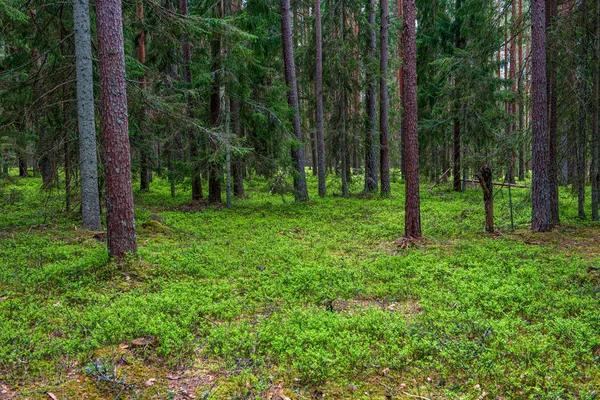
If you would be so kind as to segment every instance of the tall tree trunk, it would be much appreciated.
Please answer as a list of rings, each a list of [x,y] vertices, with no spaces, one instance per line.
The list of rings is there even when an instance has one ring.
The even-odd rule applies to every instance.
[[[523,51],[522,47],[523,37],[522,30],[523,26],[522,19],[522,4],[523,0],[518,0],[518,34],[517,38],[518,46],[518,78],[517,82],[518,88],[518,115],[520,136],[524,137],[524,113],[523,90],[523,77],[525,69],[523,63]],[[525,175],[525,155],[524,146],[521,142],[519,145],[519,152],[518,179],[523,182]]]
[[[368,44],[366,62],[366,76],[367,82],[366,103],[367,121],[365,147],[365,193],[371,193],[376,192],[378,188],[377,165],[377,145],[375,141],[377,126],[376,97],[376,90],[377,78],[373,68],[373,64],[376,58],[376,42],[375,19],[375,0],[369,0],[368,6],[369,10]]]
[[[145,107],[142,110],[142,128],[140,144],[140,190],[147,191],[150,189],[150,164],[149,149],[150,145],[148,136],[147,123],[147,111]],[[139,0],[139,2],[136,6],[136,21],[140,26],[137,32],[137,57],[140,64],[145,64],[146,57],[145,32],[143,28],[144,10],[142,0]],[[146,90],[147,86],[147,79],[145,73],[140,79],[140,90]]]
[[[316,45],[316,67],[315,86],[316,108],[316,128],[317,150],[318,189],[319,196],[325,197],[326,193],[326,177],[325,154],[325,150],[323,126],[323,108],[322,77],[323,73],[322,68],[322,37],[320,0],[315,0],[314,4]]]
[[[416,48],[416,27],[415,0],[405,0],[403,30],[404,52],[404,97],[405,119],[406,154],[405,166],[406,170],[405,237],[421,237],[420,202],[419,186],[418,149],[418,129],[417,120],[418,116],[417,91]]]
[[[128,135],[127,95],[126,90],[123,27],[121,0],[96,0],[96,11],[100,84],[102,112],[101,114],[106,182],[107,228],[107,242],[110,257],[122,257],[128,252],[136,252],[137,248],[131,175],[130,145]]]
[[[403,72],[404,63],[403,60],[397,71],[398,91],[399,100],[398,103],[400,120],[399,123],[400,152],[400,169],[403,178],[405,175],[405,168],[404,164],[405,150],[404,142],[405,140],[403,127],[404,123],[403,97],[404,97],[403,91],[404,87],[403,77],[404,73]],[[403,0],[398,0],[397,5],[397,15],[399,20],[402,20],[403,16]],[[403,40],[402,33],[400,33],[398,42],[399,56],[402,56]]]
[[[286,84],[289,88],[288,93],[288,104],[295,110],[294,115],[293,124],[295,137],[299,142],[299,144],[294,144],[292,150],[292,156],[295,168],[294,185],[296,201],[309,201],[305,173],[305,161],[303,139],[301,129],[297,87],[291,27],[290,8],[290,0],[280,0],[280,7],[282,31],[283,53]]]
[[[547,70],[546,74],[547,80],[548,119],[549,149],[549,170],[551,221],[554,225],[559,222],[558,185],[557,145],[557,116],[556,71],[557,67],[555,45],[547,40],[546,44],[547,62]],[[546,0],[546,9],[545,11],[546,19],[545,23],[547,31],[551,30],[555,23],[555,19],[558,11],[557,0]]]
[[[202,191],[202,183],[199,162],[198,140],[196,132],[191,128],[188,133],[189,143],[189,155],[192,168],[192,183],[192,201],[197,201],[201,200],[203,196]],[[192,81],[191,68],[191,52],[188,34],[182,34],[182,41],[183,75],[186,88],[189,89]],[[182,16],[187,17],[188,13],[188,5],[187,0],[179,0],[179,11]],[[191,97],[188,94],[186,112],[189,118],[193,105]]]
[[[599,115],[600,111],[599,102],[600,76],[600,0],[596,0],[595,5],[595,12],[596,16],[594,20],[594,52],[593,75],[592,126],[592,163],[591,168],[592,190],[591,198],[592,214],[592,219],[596,222],[599,218],[598,212],[599,202],[599,186],[600,182],[599,167],[599,159],[600,136]]]
[[[74,27],[77,83],[77,99],[79,142],[79,159],[80,171],[82,224],[85,229],[97,231],[101,230],[100,207],[98,181],[98,167],[93,88],[93,75],[89,9],[88,0],[74,0]]]
[[[221,103],[221,59],[222,39],[220,36],[211,41],[211,73],[213,80],[210,86],[210,125],[213,129],[218,128],[220,123]],[[209,172],[209,185],[208,202],[214,204],[222,203],[221,192],[222,169],[219,161],[211,161],[208,166]],[[217,2],[217,18],[222,18],[223,14],[223,1]],[[217,151],[218,146],[215,138],[211,134],[210,139],[210,146],[212,151]]]
[[[380,0],[381,15],[380,30],[380,168],[381,190],[381,195],[389,195],[391,191],[390,182],[390,163],[388,125],[388,83],[387,79],[388,65],[388,28],[389,24],[388,17],[388,0]]]
[[[548,145],[549,141],[548,124],[548,110],[546,79],[546,57],[545,0],[532,0],[531,11],[532,35],[532,230],[540,232],[551,230],[552,218],[550,198],[549,153]]]
[[[462,110],[460,89],[458,88],[459,84],[459,78],[455,76],[455,85],[457,88],[455,91],[454,107],[453,132],[453,190],[458,192],[462,191],[461,162],[461,125],[460,114]],[[458,49],[462,49],[463,45],[463,40],[461,36],[462,18],[457,18],[455,22],[456,26],[455,35],[455,47]],[[461,0],[457,0],[456,7],[459,11],[461,7]]]

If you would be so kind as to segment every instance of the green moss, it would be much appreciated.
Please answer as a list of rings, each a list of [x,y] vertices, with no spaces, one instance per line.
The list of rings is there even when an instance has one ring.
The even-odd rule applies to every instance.
[[[0,371],[2,382],[27,394],[47,390],[63,397],[115,398],[115,394],[100,388],[84,370],[86,364],[100,359],[118,368],[135,387],[120,394],[122,398],[167,398],[183,388],[198,397],[237,398],[272,394],[279,384],[289,398],[307,398],[320,395],[342,398],[400,397],[404,392],[427,397],[476,398],[483,394],[524,398],[589,397],[600,383],[599,361],[600,353],[599,271],[589,267],[600,266],[600,241],[596,243],[598,225],[577,221],[576,203],[561,191],[561,227],[548,234],[532,234],[527,228],[530,213],[527,188],[513,190],[517,231],[511,234],[506,192],[499,191],[496,200],[496,223],[501,235],[483,235],[484,213],[479,190],[455,193],[444,187],[422,192],[422,222],[428,241],[405,250],[397,247],[404,221],[403,187],[395,182],[391,198],[316,198],[316,182],[310,181],[313,202],[295,205],[291,196],[270,196],[259,178],[248,184],[249,200],[235,201],[232,209],[189,207],[189,193],[179,189],[177,198],[171,200],[169,184],[157,177],[150,193],[136,193],[139,255],[120,263],[109,262],[104,243],[77,228],[77,215],[64,216],[57,201],[38,192],[39,180],[19,180],[1,192],[14,200],[3,204],[0,222]],[[156,337],[152,345],[122,349],[118,346],[147,335]],[[155,375],[163,377],[187,369],[176,384],[163,378],[150,387],[144,383]],[[130,364],[120,365],[124,353]]]

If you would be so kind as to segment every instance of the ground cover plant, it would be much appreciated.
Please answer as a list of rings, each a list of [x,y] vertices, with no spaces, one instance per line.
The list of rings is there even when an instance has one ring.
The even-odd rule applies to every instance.
[[[425,240],[405,248],[399,247],[404,215],[402,186],[394,182],[392,197],[314,198],[310,203],[295,203],[291,195],[271,195],[267,182],[257,178],[247,182],[248,200],[235,201],[232,208],[191,205],[184,190],[171,200],[168,182],[155,176],[152,193],[135,192],[139,247],[138,255],[119,262],[109,260],[103,236],[78,228],[78,215],[61,213],[63,195],[58,190],[39,192],[40,180],[12,178],[1,187],[0,233],[0,381],[3,398],[31,398],[359,398],[594,398],[600,382],[600,251],[596,224],[577,221],[577,205],[569,191],[560,191],[562,225],[547,234],[529,232],[529,189],[512,189],[516,230],[510,231],[507,191],[498,190],[495,198],[498,234],[485,234],[481,189],[472,187],[462,194],[444,186],[422,191],[422,223]],[[309,178],[310,193],[316,192],[317,179]],[[332,179],[329,190],[340,191]]]

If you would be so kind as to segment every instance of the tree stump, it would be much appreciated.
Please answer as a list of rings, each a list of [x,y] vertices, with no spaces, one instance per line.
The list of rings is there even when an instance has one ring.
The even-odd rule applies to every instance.
[[[488,164],[484,164],[481,169],[481,175],[477,176],[479,182],[482,188],[484,196],[485,215],[486,221],[486,231],[490,233],[494,233],[493,208],[493,189],[492,174]]]

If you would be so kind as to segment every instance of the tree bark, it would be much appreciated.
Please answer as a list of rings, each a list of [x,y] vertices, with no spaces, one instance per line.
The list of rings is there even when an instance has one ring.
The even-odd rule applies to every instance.
[[[380,0],[381,15],[380,30],[380,124],[380,168],[381,190],[381,195],[389,195],[391,191],[390,182],[390,163],[388,125],[388,106],[389,106],[387,73],[388,71],[388,29],[389,23],[388,12],[389,14],[388,0]]]
[[[101,115],[106,183],[107,225],[107,240],[109,256],[121,258],[128,252],[136,253],[137,248],[131,175],[130,144],[128,137],[128,122],[123,30],[121,0],[97,0],[96,7],[100,85],[102,111]]]
[[[199,162],[198,139],[196,133],[193,129],[190,129],[188,133],[189,143],[189,155],[192,168],[191,184],[192,186],[192,201],[197,201],[201,200],[203,196],[202,189],[202,183]],[[183,77],[186,88],[189,89],[192,81],[191,68],[191,52],[189,38],[189,34],[182,34]],[[179,13],[185,18],[188,14],[188,5],[187,0],[179,0]],[[189,118],[193,105],[191,97],[188,94],[186,112]]]
[[[140,146],[140,191],[149,191],[150,187],[150,158],[148,148],[150,146],[147,127],[147,111],[145,107],[142,108],[142,124]],[[136,21],[140,26],[137,31],[137,57],[140,64],[145,64],[146,58],[145,33],[143,27],[144,11],[143,4],[140,0],[136,7]],[[147,79],[144,74],[140,79],[140,90],[146,90],[147,86]]]
[[[592,218],[596,222],[599,218],[598,212],[599,204],[599,187],[600,183],[599,166],[600,130],[599,122],[600,112],[599,101],[600,79],[600,0],[596,0],[595,6],[594,33],[595,31],[594,52],[593,77],[592,124],[592,163],[591,168],[592,190],[591,196]]]
[[[220,124],[221,102],[221,59],[222,39],[220,36],[211,41],[211,74],[213,78],[210,87],[210,125],[213,129],[218,128]],[[222,170],[221,165],[218,161],[211,161],[208,166],[209,174],[209,185],[208,202],[212,204],[218,204],[222,202],[221,191]],[[222,18],[223,14],[223,1],[217,2],[217,18]],[[218,146],[215,138],[211,134],[209,142],[212,151],[217,151]]]
[[[305,173],[305,161],[303,139],[301,129],[297,87],[291,27],[290,8],[290,0],[280,0],[280,8],[282,31],[283,54],[286,83],[288,87],[288,103],[294,110],[293,126],[295,136],[299,143],[292,146],[292,156],[295,168],[294,183],[295,195],[296,201],[308,201],[309,198],[307,188]]]
[[[323,100],[322,85],[323,87],[322,77],[323,73],[322,68],[322,36],[320,0],[315,0],[314,5],[315,18],[316,52],[316,67],[315,86],[316,108],[316,128],[317,150],[318,191],[320,197],[326,197],[326,177],[325,154],[323,119]]]
[[[88,0],[74,0],[74,27],[77,83],[77,99],[79,142],[79,165],[80,169],[82,226],[86,229],[96,231],[101,230],[101,225],[98,180],[98,167],[93,88],[93,75],[89,7]]]
[[[487,164],[481,168],[481,174],[478,179],[483,191],[484,197],[486,231],[489,233],[494,233],[493,198],[493,186],[492,175],[491,170]]]
[[[405,236],[409,238],[421,237],[419,181],[418,155],[418,129],[417,120],[418,116],[417,93],[416,48],[416,29],[415,0],[405,0],[403,28],[404,54],[404,97],[405,119],[406,154],[405,166],[406,170]]]
[[[368,6],[369,10],[368,44],[366,62],[366,78],[367,82],[366,103],[367,121],[365,147],[365,193],[371,193],[376,192],[378,188],[377,165],[377,145],[375,141],[377,126],[376,97],[376,90],[377,78],[372,65],[376,58],[376,43],[375,20],[375,0],[369,0]]]
[[[557,67],[555,46],[547,40],[546,44],[547,60],[547,73],[546,71],[547,83],[548,117],[549,151],[549,170],[551,221],[554,225],[559,222],[558,185],[557,145],[557,96],[556,92],[557,82],[556,73]],[[558,10],[557,0],[546,0],[546,9],[545,11],[546,19],[545,23],[547,31],[551,30],[554,25]]]
[[[552,217],[550,198],[549,153],[548,112],[546,72],[546,57],[545,0],[532,0],[531,11],[532,35],[532,230],[540,232],[544,232],[550,230],[552,222]]]

